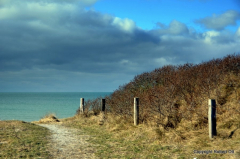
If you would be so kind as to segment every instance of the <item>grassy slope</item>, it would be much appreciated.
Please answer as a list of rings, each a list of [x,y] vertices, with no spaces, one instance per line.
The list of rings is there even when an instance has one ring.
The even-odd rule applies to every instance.
[[[76,117],[66,120],[65,125],[82,129],[93,137],[90,141],[96,144],[98,149],[97,154],[100,158],[196,158],[240,158],[240,79],[240,64],[239,66],[240,55],[234,55],[219,59],[214,60],[195,66],[189,65],[179,66],[177,71],[175,72],[172,66],[161,68],[158,70],[159,74],[155,72],[145,73],[138,76],[131,82],[116,90],[111,97],[107,99],[108,106],[113,114],[107,113],[104,120],[101,116],[91,116],[87,110],[83,115],[79,115],[79,110]],[[209,139],[208,130],[208,98],[216,99],[217,103],[217,136],[212,140]],[[140,125],[136,127],[133,124],[133,99],[134,95],[140,97]],[[92,107],[96,115],[100,109],[96,105],[99,100],[91,101],[85,104]],[[203,154],[194,153],[194,150],[200,151],[206,151]],[[214,153],[214,150],[223,151],[220,153]],[[207,150],[211,150],[212,153],[206,154]],[[228,152],[228,150],[234,150],[233,154]],[[160,83],[160,85],[153,84],[154,82]],[[175,120],[178,116],[180,120]],[[112,114],[119,115],[117,117]]]
[[[89,118],[78,116],[64,120],[66,126],[78,128],[85,131],[86,134],[92,135],[92,138],[88,141],[96,145],[97,152],[96,155],[101,158],[183,158],[213,158],[211,159],[220,158],[240,158],[240,153],[239,149],[240,143],[240,130],[236,129],[239,123],[239,117],[237,122],[236,117],[230,118],[228,123],[219,123],[217,128],[218,132],[218,136],[216,136],[214,140],[210,140],[208,136],[208,127],[196,130],[192,127],[188,126],[189,123],[185,122],[177,129],[162,130],[158,127],[154,127],[143,124],[135,126],[126,122],[120,118],[113,117],[108,113],[105,117],[103,125],[99,125],[100,116],[93,116]],[[194,154],[194,150],[234,150],[234,154],[229,153],[223,154],[211,153],[213,154]],[[230,139],[229,136],[234,129],[236,130]]]
[[[47,138],[49,134],[49,132],[47,129],[37,125],[30,123],[19,121],[0,121],[0,158],[51,158],[48,151],[46,146],[48,142]]]
[[[139,126],[133,126],[132,119],[132,115],[128,116],[127,121],[124,115],[127,112],[124,112],[117,117],[112,114],[108,113],[104,116],[101,114],[97,116],[85,111],[85,115],[77,115],[74,117],[63,120],[64,125],[77,128],[85,131],[85,133],[92,136],[89,141],[95,144],[96,155],[101,158],[195,158],[224,158],[228,159],[235,158],[240,158],[240,104],[240,80],[239,82],[240,73],[236,74],[228,73],[222,83],[215,88],[211,90],[204,88],[210,95],[203,94],[197,98],[192,98],[201,101],[196,101],[197,105],[191,108],[184,99],[189,95],[189,100],[192,94],[198,95],[200,85],[194,86],[195,82],[187,81],[191,92],[182,92],[184,94],[179,107],[177,110],[182,116],[181,120],[173,127],[164,127],[158,124],[159,119],[151,119],[158,116],[150,116],[149,120],[143,120]],[[47,142],[46,137],[48,135],[46,129],[27,123],[22,123],[18,121],[10,121],[4,122],[0,121],[0,157],[20,158],[21,156],[25,158],[40,157],[46,158],[48,154],[44,148]],[[211,141],[208,136],[208,126],[207,119],[203,118],[207,116],[207,100],[209,97],[217,99],[217,136]],[[126,109],[120,105],[125,99],[124,93],[121,99],[121,89],[115,99],[119,98],[119,103],[114,103],[119,110]],[[194,154],[194,150],[202,151],[207,150],[212,150],[212,154]],[[214,153],[214,150],[234,150],[234,154],[228,153]],[[128,109],[132,111],[132,104],[125,102]],[[166,105],[160,104],[161,108],[165,108],[165,112],[169,111],[168,107],[163,107]],[[179,76],[179,79],[187,79],[186,76]],[[158,101],[153,101],[152,104],[158,104]],[[155,94],[160,94],[160,88]],[[166,91],[171,98],[171,92]],[[142,98],[148,95],[143,93]],[[192,88],[197,89],[191,93]],[[149,102],[146,106],[152,106]],[[175,100],[173,96],[170,101]],[[146,93],[150,90],[146,88]],[[125,95],[129,98],[129,93]],[[129,92],[127,88],[125,92]],[[164,119],[160,121],[164,123]],[[219,94],[215,92],[218,90]],[[98,103],[94,105],[100,105]]]
[[[239,123],[239,117],[229,117],[228,122],[222,123],[220,121],[223,116],[219,116],[218,125],[218,136],[213,140],[209,140],[208,135],[208,127],[196,130],[192,127],[190,127],[186,121],[176,129],[162,130],[158,127],[155,127],[144,124],[140,124],[139,126],[134,126],[123,120],[119,117],[114,117],[110,114],[106,114],[103,118],[103,115],[87,117],[77,116],[63,120],[64,125],[81,129],[87,134],[92,136],[89,141],[95,145],[96,155],[101,158],[195,158],[239,158],[240,156],[239,150],[240,140],[240,130],[236,129]],[[0,158],[51,158],[48,151],[46,149],[47,139],[46,137],[50,134],[46,129],[30,123],[24,123],[20,121],[0,121],[0,151]],[[217,154],[201,155],[192,153],[195,150],[235,150],[234,154]],[[236,130],[230,139],[229,136],[233,130]],[[99,121],[104,121],[103,125],[99,125]]]

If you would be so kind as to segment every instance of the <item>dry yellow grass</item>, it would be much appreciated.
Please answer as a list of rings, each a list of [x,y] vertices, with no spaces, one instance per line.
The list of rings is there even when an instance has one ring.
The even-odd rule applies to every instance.
[[[34,123],[38,124],[47,123],[60,122],[60,121],[56,116],[54,113],[49,113],[47,114],[38,121],[31,122]]]
[[[178,110],[186,115],[177,126],[173,128],[167,128],[162,125],[157,124],[158,117],[150,121],[146,121],[138,126],[134,126],[132,122],[127,121],[123,117],[114,115],[110,113],[95,115],[92,113],[79,114],[73,117],[61,120],[65,126],[78,128],[85,131],[85,133],[91,135],[92,137],[89,141],[96,145],[97,152],[96,155],[101,158],[215,158],[230,158],[235,159],[240,158],[240,123],[239,100],[240,88],[234,89],[234,91],[224,86],[221,86],[221,100],[225,101],[222,105],[218,105],[217,110],[217,135],[213,140],[209,139],[207,114],[208,110],[207,102],[199,104],[194,111],[189,112],[185,102],[181,100],[181,105]],[[216,98],[217,100],[216,91],[212,91],[211,97]],[[45,118],[53,118],[51,116]],[[165,122],[170,122],[166,120]]]
[[[239,98],[234,92],[224,97],[228,100],[224,105],[217,108],[217,135],[213,140],[209,139],[207,118],[203,120],[202,116],[207,116],[207,106],[204,106],[207,102],[199,106],[196,111],[189,114],[192,117],[190,121],[186,118],[183,118],[176,128],[166,128],[151,121],[136,126],[120,117],[109,113],[105,114],[102,113],[97,116],[92,115],[87,117],[83,115],[79,115],[62,121],[65,125],[82,129],[87,133],[94,136],[90,141],[99,145],[97,155],[101,158],[182,158],[224,158],[228,159],[230,158],[235,159],[240,158],[240,127]],[[187,106],[182,105],[180,109],[184,110]],[[235,92],[240,92],[239,87]]]

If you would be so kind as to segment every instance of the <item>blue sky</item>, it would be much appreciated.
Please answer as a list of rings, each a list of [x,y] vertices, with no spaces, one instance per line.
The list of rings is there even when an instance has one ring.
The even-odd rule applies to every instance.
[[[173,20],[177,20],[185,24],[189,27],[193,27],[199,31],[203,31],[204,28],[202,28],[194,23],[195,20],[207,17],[213,16],[213,14],[219,15],[229,10],[239,10],[240,6],[238,2],[233,0],[172,0],[130,0],[132,1],[126,0],[117,1],[111,0],[100,0],[92,7],[86,9],[94,9],[100,12],[110,14],[117,17],[124,18],[128,18],[133,20],[139,28],[150,30],[155,28],[157,21],[167,25]],[[237,27],[237,25],[233,26],[235,27],[228,28],[234,31]],[[238,21],[238,25],[240,24]]]
[[[187,62],[196,64],[216,58],[220,58],[232,53],[240,53],[240,0],[234,0],[130,0],[26,0],[0,0],[0,92],[7,92],[105,92],[117,90],[118,86],[127,83],[137,75],[169,64],[174,65],[183,64]]]

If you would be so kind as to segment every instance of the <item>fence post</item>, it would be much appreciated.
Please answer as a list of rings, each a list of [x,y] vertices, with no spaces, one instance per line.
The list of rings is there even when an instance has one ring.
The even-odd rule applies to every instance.
[[[105,99],[102,99],[101,102],[101,111],[104,112],[105,110]]]
[[[135,126],[138,125],[139,121],[139,99],[140,98],[136,97],[134,99],[134,124]]]
[[[83,113],[84,111],[84,98],[80,98],[80,113]]]
[[[209,131],[209,138],[212,139],[214,135],[215,136],[217,135],[216,124],[216,101],[213,99],[209,99],[208,102],[208,108],[209,106],[208,115]]]

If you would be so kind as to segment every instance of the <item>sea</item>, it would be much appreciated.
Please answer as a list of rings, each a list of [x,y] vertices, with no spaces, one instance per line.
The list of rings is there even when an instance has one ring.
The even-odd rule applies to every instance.
[[[0,92],[0,120],[19,120],[29,122],[33,121],[37,121],[46,115],[52,113],[56,115],[56,117],[60,119],[75,116],[76,112],[80,105],[80,98],[84,98],[85,101],[89,99],[94,99],[99,97],[103,98],[108,95],[112,94],[112,92],[4,92]]]

